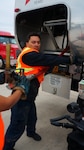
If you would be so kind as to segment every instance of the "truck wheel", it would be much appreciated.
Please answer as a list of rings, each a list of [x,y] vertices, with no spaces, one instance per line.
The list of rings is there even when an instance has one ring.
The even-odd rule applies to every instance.
[[[2,57],[0,55],[0,67],[2,70],[5,66],[4,62]]]

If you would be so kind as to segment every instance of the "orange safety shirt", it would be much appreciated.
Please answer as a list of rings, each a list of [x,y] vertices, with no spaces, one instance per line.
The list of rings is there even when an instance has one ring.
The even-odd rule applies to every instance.
[[[24,69],[24,74],[25,76],[35,74],[33,75],[37,75],[37,77],[38,81],[41,83],[43,81],[44,77],[44,73],[47,71],[48,67],[43,66],[45,67],[41,66],[29,66],[23,63],[22,58],[23,55],[27,53],[32,52],[34,51],[38,53],[39,51],[38,50],[26,47],[25,47],[19,55],[17,60],[16,67],[16,72],[19,72],[19,69],[22,68]],[[38,75],[36,74],[40,74]]]
[[[0,150],[3,150],[4,140],[4,124],[0,113]]]

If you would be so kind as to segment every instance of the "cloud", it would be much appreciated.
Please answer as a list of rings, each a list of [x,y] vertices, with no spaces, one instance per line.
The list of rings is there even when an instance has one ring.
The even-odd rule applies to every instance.
[[[7,31],[9,31],[13,33],[14,31],[14,8],[15,0],[1,0],[0,3],[0,15],[1,13],[0,22],[0,30]]]

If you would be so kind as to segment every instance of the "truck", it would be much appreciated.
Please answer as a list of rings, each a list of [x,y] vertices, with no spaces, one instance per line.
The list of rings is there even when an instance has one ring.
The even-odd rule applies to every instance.
[[[10,63],[11,67],[15,66],[16,64],[16,60],[20,52],[20,51],[16,42],[15,38],[14,34],[13,36],[10,32],[3,31],[0,31],[0,68],[4,68],[5,67],[6,59],[6,48],[7,44],[10,44]]]
[[[74,52],[79,59],[79,64],[75,64],[71,66],[61,64],[57,66],[55,66],[52,70],[52,72],[46,75],[43,83],[42,86],[43,91],[47,92],[69,99],[70,97],[70,90],[78,91],[78,84],[81,79],[84,78],[84,13],[83,15],[84,9],[84,2],[81,0],[61,0],[63,1],[57,0],[47,0],[49,1],[43,0],[15,0],[14,19],[15,32],[15,36],[18,46],[22,49],[24,46],[27,34],[32,31],[35,31],[40,33],[41,37],[41,46],[41,52],[58,56],[59,55],[63,57],[69,57],[71,52]]]

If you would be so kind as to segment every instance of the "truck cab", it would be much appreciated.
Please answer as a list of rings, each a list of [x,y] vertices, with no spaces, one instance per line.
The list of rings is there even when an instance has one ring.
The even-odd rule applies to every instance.
[[[10,44],[10,64],[11,66],[15,66],[17,57],[19,55],[20,51],[17,45],[14,35],[11,34],[11,33],[3,31],[0,31],[0,68],[4,68],[5,67],[6,57],[6,45],[9,44]]]

